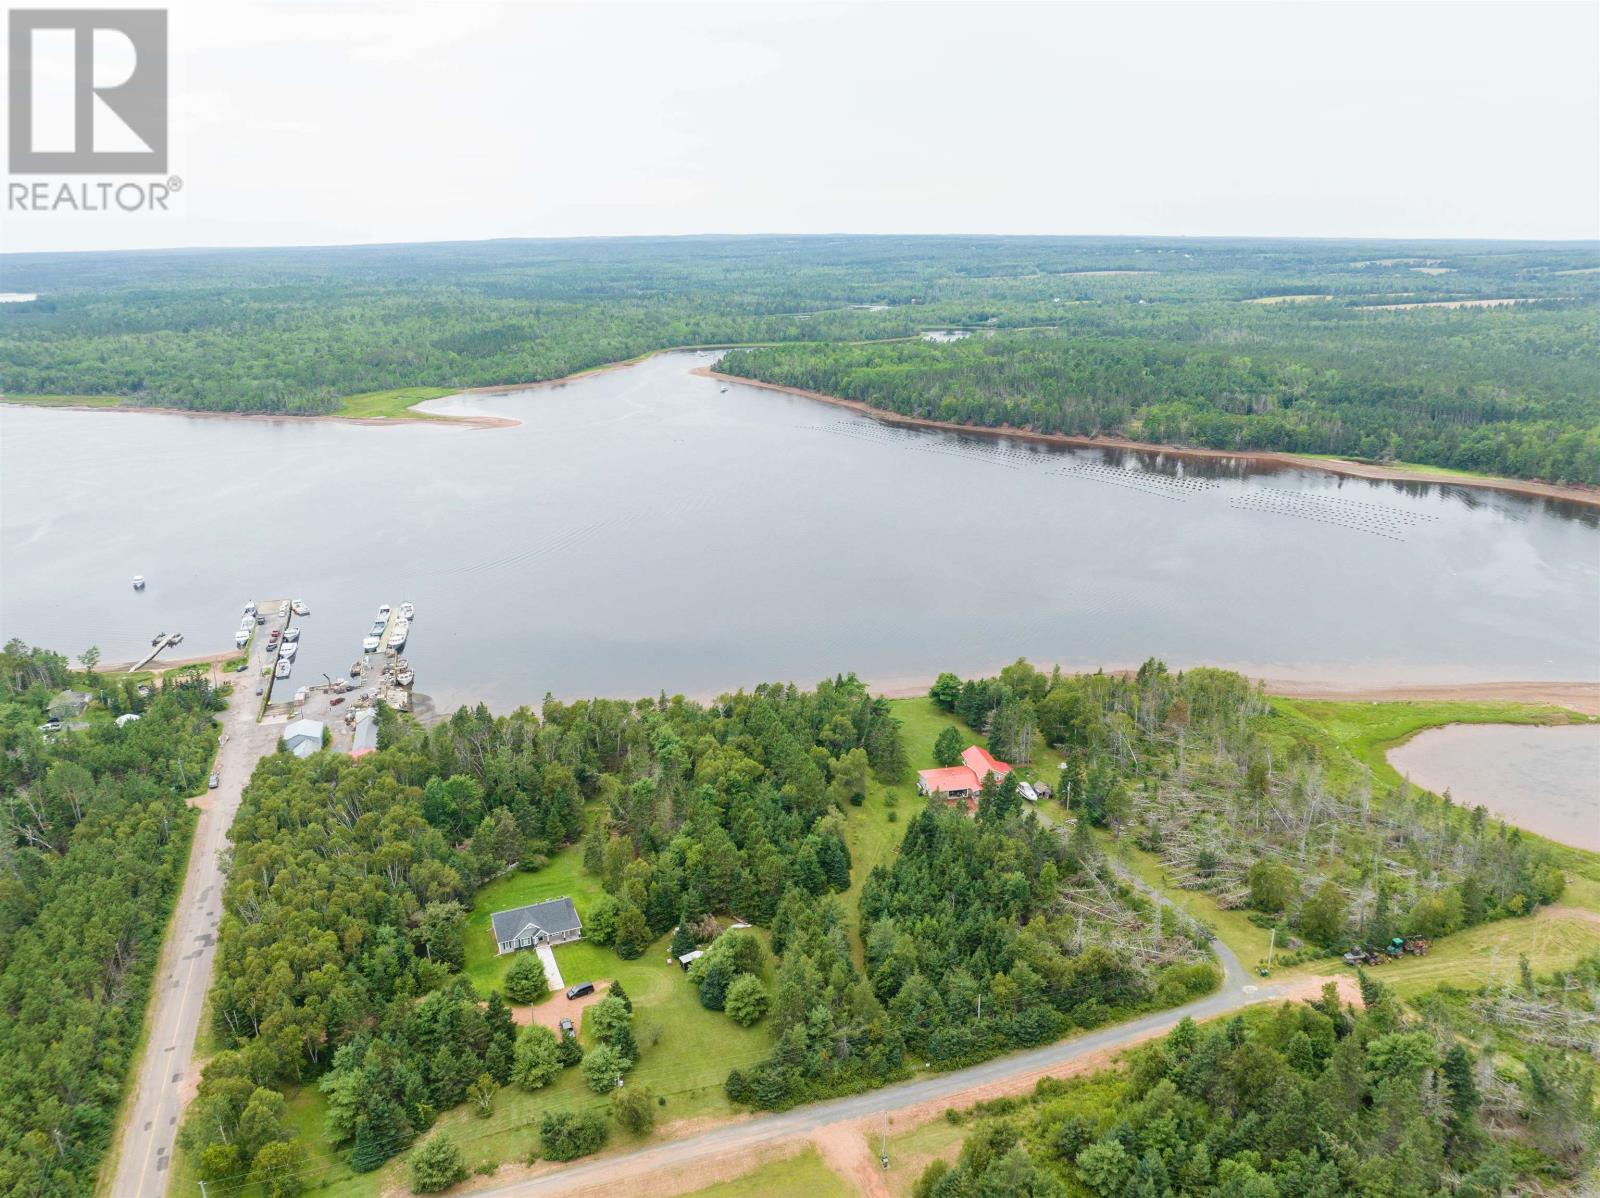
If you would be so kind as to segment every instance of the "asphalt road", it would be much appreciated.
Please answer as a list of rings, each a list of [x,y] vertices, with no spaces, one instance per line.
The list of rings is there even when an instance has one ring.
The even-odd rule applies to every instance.
[[[219,861],[245,785],[261,757],[276,750],[283,722],[256,723],[258,699],[255,694],[268,629],[283,626],[279,619],[258,628],[247,673],[230,675],[236,690],[222,718],[223,734],[215,768],[220,785],[203,796],[185,877],[158,966],[147,1018],[149,1033],[137,1071],[116,1154],[116,1169],[110,1190],[111,1198],[160,1198],[164,1191],[185,1096],[185,1079],[191,1067],[196,1036],[210,980],[222,903],[223,878]]]
[[[1090,1055],[1130,1045],[1174,1025],[1186,1015],[1204,1021],[1250,1004],[1282,997],[1289,987],[1257,982],[1220,940],[1211,942],[1225,973],[1219,990],[1186,1005],[1099,1029],[1038,1049],[999,1058],[950,1073],[931,1075],[858,1095],[804,1106],[782,1113],[762,1116],[677,1140],[656,1143],[626,1154],[606,1157],[564,1168],[560,1172],[472,1191],[473,1198],[535,1198],[599,1186],[618,1187],[665,1170],[807,1134],[828,1125],[882,1116],[933,1101],[952,1099],[977,1088],[1073,1062]]]

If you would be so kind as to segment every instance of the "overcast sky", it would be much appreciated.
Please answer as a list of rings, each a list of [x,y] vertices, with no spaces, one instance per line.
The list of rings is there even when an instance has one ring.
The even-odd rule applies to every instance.
[[[1600,4],[1298,3],[560,5],[492,0],[177,0],[171,9],[174,173],[184,180],[180,212],[139,217],[3,215],[7,251],[723,232],[993,233],[1594,238],[1600,180]]]

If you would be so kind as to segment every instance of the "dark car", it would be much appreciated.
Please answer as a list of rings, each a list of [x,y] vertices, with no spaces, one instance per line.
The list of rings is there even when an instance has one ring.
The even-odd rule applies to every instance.
[[[575,999],[591,993],[595,990],[593,981],[580,983],[569,988],[566,992],[567,999]]]

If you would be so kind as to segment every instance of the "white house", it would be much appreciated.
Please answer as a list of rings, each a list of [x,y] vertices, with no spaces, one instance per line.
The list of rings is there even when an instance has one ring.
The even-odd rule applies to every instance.
[[[282,739],[286,748],[297,757],[305,758],[322,749],[324,726],[321,722],[307,718],[301,718],[290,723],[286,726]]]
[[[490,918],[499,956],[523,948],[568,942],[582,938],[582,925],[571,898],[565,896],[538,903],[493,913]]]

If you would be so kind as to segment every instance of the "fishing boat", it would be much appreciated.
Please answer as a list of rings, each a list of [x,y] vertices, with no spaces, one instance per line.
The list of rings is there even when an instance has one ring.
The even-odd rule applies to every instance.
[[[235,643],[237,648],[242,649],[249,643],[250,635],[247,631],[240,630],[235,637]]]
[[[409,601],[401,604],[400,611],[402,618],[409,622],[414,618],[415,610],[414,606]]]
[[[392,610],[391,606],[387,604],[382,604],[378,610],[378,616],[386,620]]]
[[[387,627],[387,619],[379,619],[374,622],[369,631],[371,635],[378,636],[382,636]]]
[[[146,581],[143,575],[135,575],[132,580],[133,589],[138,590],[143,590],[146,585]]]
[[[287,660],[291,660],[296,656],[298,645],[291,642],[283,644],[280,648],[279,653],[280,659]]]
[[[300,634],[300,630],[296,627],[285,629],[282,635],[282,639],[287,643],[294,643],[298,641]]]
[[[175,646],[180,645],[184,638],[182,633],[174,633],[168,640],[168,646]]]
[[[257,610],[256,604],[252,601],[245,603],[243,610],[243,615],[249,618],[253,618]]]
[[[291,611],[298,616],[309,616],[309,607],[302,600],[294,600],[291,605]]]
[[[280,658],[274,671],[275,677],[282,679],[289,677],[292,669],[292,663],[289,659]]]
[[[409,630],[403,625],[399,625],[391,632],[387,641],[387,647],[392,650],[398,650],[404,647]]]
[[[153,647],[164,644],[165,641],[168,634],[164,632],[159,632],[150,642]]]
[[[407,669],[397,671],[395,675],[395,681],[397,685],[408,688],[412,686],[414,682],[414,671]]]
[[[363,651],[369,653],[377,651],[380,646],[380,638],[376,635],[368,635],[362,642]]]

